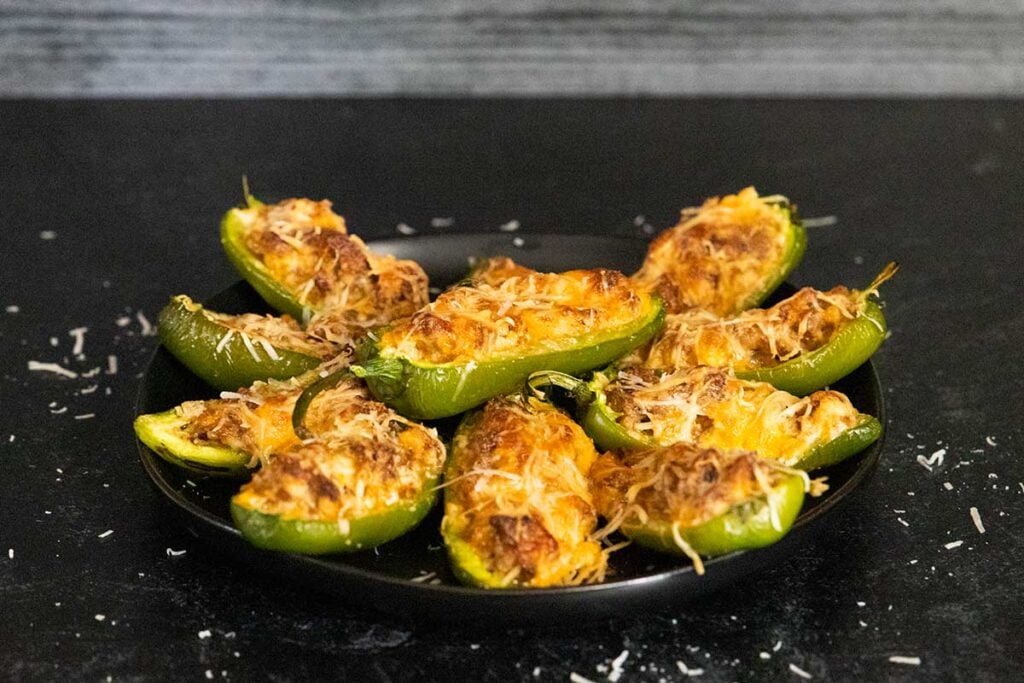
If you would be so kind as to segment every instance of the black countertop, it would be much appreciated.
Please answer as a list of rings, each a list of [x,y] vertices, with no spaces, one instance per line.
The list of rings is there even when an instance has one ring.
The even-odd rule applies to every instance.
[[[465,101],[348,101],[0,102],[0,345],[5,360],[0,395],[0,676],[12,680],[127,679],[567,680],[571,673],[603,680],[624,651],[622,680],[679,680],[684,667],[703,670],[699,680],[825,679],[1008,680],[1024,667],[1020,586],[1024,580],[1024,470],[1021,466],[1024,315],[1020,258],[1024,250],[1024,107],[1013,101],[765,101],[759,100]],[[748,184],[791,196],[808,217],[835,217],[836,224],[811,230],[807,256],[791,281],[821,287],[866,283],[888,259],[899,260],[903,271],[883,289],[892,335],[874,359],[886,391],[889,425],[878,473],[787,562],[696,602],[683,602],[658,613],[546,629],[421,625],[358,610],[231,562],[181,528],[139,465],[131,423],[138,381],[157,342],[146,329],[171,293],[209,296],[238,279],[219,251],[219,215],[239,199],[242,174],[261,195],[330,197],[354,231],[369,239],[395,236],[399,222],[428,233],[491,229],[518,219],[522,233],[557,232],[645,236],[644,226],[668,227],[681,207]],[[71,378],[29,368],[29,361],[56,362],[78,374]],[[939,451],[944,461],[930,471],[916,459]],[[87,327],[78,357],[73,329]],[[890,661],[892,656],[921,658],[918,666]],[[985,532],[971,521],[976,506]]]

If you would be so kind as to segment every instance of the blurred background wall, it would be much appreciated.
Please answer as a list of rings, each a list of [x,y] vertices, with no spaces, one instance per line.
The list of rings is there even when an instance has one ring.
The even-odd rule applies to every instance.
[[[655,0],[476,1],[184,0],[109,1],[0,0],[0,96],[62,96],[465,95],[680,95],[1021,95],[1024,91],[1024,2],[955,0],[857,0],[843,3],[813,0],[674,2]]]

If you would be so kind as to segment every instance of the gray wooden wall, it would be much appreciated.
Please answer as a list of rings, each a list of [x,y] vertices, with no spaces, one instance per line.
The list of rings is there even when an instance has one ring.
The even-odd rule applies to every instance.
[[[849,2],[814,0],[671,2],[659,0],[470,1],[300,0],[79,0],[0,0],[0,96],[375,95],[747,94],[768,95],[1024,95],[1024,2],[857,0]]]

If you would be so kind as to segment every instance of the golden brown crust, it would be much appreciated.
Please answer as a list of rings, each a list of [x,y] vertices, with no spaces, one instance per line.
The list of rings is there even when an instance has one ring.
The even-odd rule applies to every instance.
[[[843,394],[835,391],[818,391],[802,398],[775,389],[767,383],[738,380],[728,371],[702,366],[667,373],[641,368],[620,371],[604,388],[609,407],[620,415],[617,422],[632,432],[651,438],[657,443],[688,442],[707,448],[753,450],[758,456],[793,466],[814,446],[829,441],[860,422],[864,417]]]
[[[241,491],[235,499],[236,504],[287,519],[337,521],[343,525],[346,520],[382,511],[390,506],[413,500],[422,493],[425,480],[438,477],[445,459],[445,449],[434,431],[405,419],[381,403],[370,399],[362,381],[350,378],[335,389],[320,394],[310,407],[305,423],[315,437],[302,443],[296,440],[270,457],[268,462]]]
[[[492,574],[506,578],[511,585],[548,586],[600,580],[607,562],[599,544],[589,537],[597,524],[586,475],[597,456],[591,441],[572,420],[548,404],[533,399],[501,398],[492,400],[461,427],[455,438],[446,499],[445,527],[470,544]]]
[[[735,195],[709,198],[701,207],[683,210],[680,224],[661,233],[650,245],[646,259],[634,278],[660,295],[669,313],[681,313],[697,309],[725,317],[739,312],[749,297],[761,291],[780,266],[785,253],[788,222],[787,214],[767,198],[759,197],[755,189],[750,186]]]
[[[406,319],[397,322],[381,334],[379,345],[383,355],[393,354],[415,361],[437,364],[486,360],[517,356],[539,349],[546,351],[561,350],[601,331],[607,331],[633,324],[650,306],[650,296],[616,270],[592,269],[555,274],[535,273],[506,280],[499,285],[460,286],[445,291],[433,302]]]
[[[688,444],[677,443],[666,447],[637,451],[619,455],[609,453],[601,456],[591,470],[595,507],[604,518],[617,522],[650,520],[675,524],[682,528],[698,526],[751,498],[762,495],[784,477],[790,476],[748,451],[708,449]]]
[[[732,368],[736,372],[774,366],[820,348],[829,342],[847,322],[854,320],[863,310],[865,299],[862,293],[839,286],[825,293],[807,287],[770,308],[750,310],[728,319],[717,319],[706,314],[681,314],[667,316],[664,330],[651,344],[628,360],[626,364],[664,370],[703,365]]]

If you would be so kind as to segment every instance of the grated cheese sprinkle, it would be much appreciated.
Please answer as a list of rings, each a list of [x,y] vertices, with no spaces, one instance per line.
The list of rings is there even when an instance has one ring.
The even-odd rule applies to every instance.
[[[72,355],[76,356],[82,353],[84,349],[84,334],[88,331],[88,327],[78,327],[69,331],[69,336],[74,337],[74,345],[72,351]]]
[[[611,670],[607,677],[610,682],[615,683],[622,676],[623,670],[623,665],[630,654],[628,650],[623,650],[618,657],[615,658],[611,663]]]
[[[136,318],[140,324],[142,336],[156,336],[156,331],[153,326],[141,310],[136,312]]]
[[[793,673],[803,678],[808,680],[812,679],[812,675],[791,662],[789,665],[789,670]]]
[[[51,372],[67,378],[77,378],[79,374],[55,363],[47,362],[40,362],[33,360],[28,360],[28,371],[42,371]]]
[[[972,506],[969,511],[970,515],[975,526],[980,534],[985,534],[985,528],[982,522],[979,512],[977,508]]]

